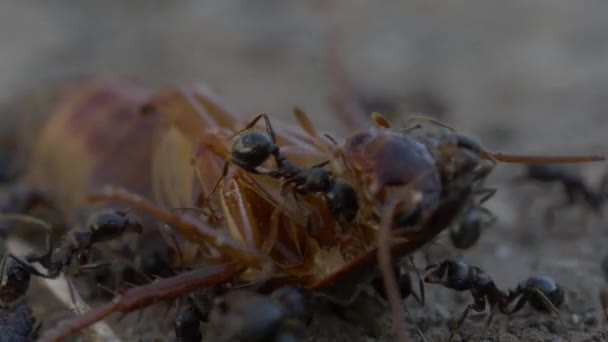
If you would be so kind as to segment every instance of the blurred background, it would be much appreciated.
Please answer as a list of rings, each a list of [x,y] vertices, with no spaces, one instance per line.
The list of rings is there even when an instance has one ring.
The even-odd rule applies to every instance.
[[[582,5],[563,0],[490,2],[477,0],[460,3],[420,0],[398,1],[333,0],[339,47],[351,81],[362,99],[380,109],[392,108],[441,112],[450,123],[483,139],[495,139],[498,146],[524,152],[579,151],[596,143],[589,132],[600,132],[607,124],[608,48],[604,16],[608,3],[596,0]],[[327,22],[317,11],[319,1],[274,0],[172,1],[30,1],[6,0],[0,3],[0,100],[27,88],[82,75],[113,75],[133,78],[161,85],[173,85],[191,81],[205,81],[245,113],[267,112],[277,115],[290,115],[291,106],[301,105],[324,125],[341,126],[329,117],[327,99],[331,81],[327,71]],[[560,137],[559,141],[547,140],[552,136]]]
[[[489,149],[521,153],[548,154],[605,154],[608,123],[608,1],[524,0],[500,1],[472,0],[464,2],[421,0],[334,0],[331,14],[319,11],[319,1],[288,0],[154,1],[81,1],[5,0],[0,2],[0,101],[6,101],[81,76],[114,76],[139,80],[158,86],[172,86],[194,81],[204,81],[222,95],[227,102],[248,115],[265,112],[291,119],[291,108],[296,104],[310,113],[318,126],[342,136],[350,131],[335,115],[327,102],[334,82],[328,60],[330,42],[338,49],[355,95],[368,111],[382,111],[398,125],[410,111],[431,114],[459,129],[480,138]],[[504,188],[488,205],[499,217],[499,227],[489,232],[466,258],[487,269],[497,281],[508,287],[536,272],[548,272],[574,292],[577,304],[570,309],[580,315],[598,310],[597,289],[603,282],[598,271],[598,251],[605,250],[605,232],[563,223],[569,239],[545,234],[538,214],[524,224],[516,215],[521,205],[531,199]],[[590,183],[595,183],[605,166],[589,166]],[[328,28],[333,19],[338,39],[328,41]],[[436,315],[437,305],[418,316]],[[471,298],[463,296],[458,303],[462,308]],[[2,111],[4,121],[15,113]],[[458,315],[456,305],[447,310]],[[497,169],[513,171],[512,165]],[[443,291],[444,299],[453,294]]]

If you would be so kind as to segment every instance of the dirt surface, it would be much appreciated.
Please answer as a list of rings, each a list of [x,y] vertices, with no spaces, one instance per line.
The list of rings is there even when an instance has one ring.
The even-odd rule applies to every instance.
[[[608,54],[606,10],[608,3],[597,1],[583,3],[558,0],[493,2],[474,0],[465,4],[453,2],[336,0],[336,19],[344,62],[357,91],[380,109],[381,102],[397,103],[397,111],[436,111],[444,121],[481,139],[489,149],[523,153],[568,154],[606,153]],[[44,89],[56,82],[86,75],[117,76],[142,80],[157,85],[174,85],[201,80],[216,88],[228,102],[247,113],[266,112],[287,118],[293,105],[299,105],[311,113],[317,125],[342,137],[348,130],[331,112],[326,100],[332,82],[328,74],[324,22],[310,2],[266,0],[252,1],[128,1],[87,1],[87,5],[66,1],[12,1],[0,3],[0,99],[10,100],[32,89]],[[532,275],[549,274],[565,288],[567,300],[560,314],[568,330],[566,334],[559,321],[526,308],[508,318],[497,313],[489,328],[484,329],[486,315],[475,314],[463,324],[459,337],[467,341],[608,341],[608,325],[603,318],[597,292],[607,284],[600,271],[600,259],[608,254],[606,221],[578,208],[560,211],[552,227],[543,222],[544,208],[563,199],[559,186],[514,185],[509,181],[523,170],[520,166],[500,165],[487,183],[499,190],[486,206],[498,216],[498,222],[485,231],[478,244],[461,255],[443,238],[429,250],[431,258],[458,257],[485,270],[501,288],[508,289]],[[414,329],[418,324],[429,341],[444,341],[448,335],[447,320],[456,319],[472,300],[467,292],[460,293],[427,284],[425,308],[407,299],[409,335],[413,341],[419,339]],[[361,326],[344,320],[321,308],[310,330],[310,341],[372,341]],[[153,341],[173,338],[170,312],[166,319],[137,321],[135,316],[115,325],[119,334],[127,340]],[[28,300],[47,328],[57,319],[69,315],[49,294],[33,283]],[[606,170],[605,164],[581,165],[584,178],[595,187]],[[375,303],[366,306],[370,312],[379,312],[383,335],[379,340],[392,341],[387,310]],[[2,119],[8,123],[15,113],[4,111]],[[425,266],[424,257],[416,256],[419,267]],[[396,124],[405,116],[391,115]],[[159,317],[147,311],[143,317]]]

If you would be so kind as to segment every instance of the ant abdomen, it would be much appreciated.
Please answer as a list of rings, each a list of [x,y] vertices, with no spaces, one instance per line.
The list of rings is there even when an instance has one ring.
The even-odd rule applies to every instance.
[[[533,288],[539,290],[557,309],[561,306],[565,300],[565,294],[563,289],[551,277],[545,276],[535,276],[528,279],[521,285],[524,292],[529,291]],[[529,297],[528,302],[535,310],[549,313],[552,311],[544,299],[537,295],[531,294]]]

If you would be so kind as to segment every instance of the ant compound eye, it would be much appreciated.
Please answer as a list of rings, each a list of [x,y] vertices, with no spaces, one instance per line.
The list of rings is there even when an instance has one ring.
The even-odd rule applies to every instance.
[[[264,163],[276,149],[276,145],[270,135],[264,132],[258,131],[252,131],[244,134],[237,138],[232,147],[232,155],[235,160],[251,167],[257,167]]]
[[[336,181],[331,188],[325,195],[328,206],[332,214],[341,225],[353,222],[355,219],[359,209],[358,196],[353,187],[344,182]]]

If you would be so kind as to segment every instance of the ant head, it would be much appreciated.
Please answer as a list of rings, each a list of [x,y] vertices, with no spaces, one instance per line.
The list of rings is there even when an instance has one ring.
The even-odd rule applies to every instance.
[[[263,164],[269,157],[277,152],[278,148],[272,136],[266,132],[253,130],[255,131],[248,131],[238,136],[233,145],[231,151],[232,157],[237,164],[246,166],[250,168],[254,168]]]
[[[351,223],[355,220],[359,207],[358,196],[355,190],[350,184],[340,181],[334,181],[329,190],[325,194],[327,204],[332,214],[341,226]]]

